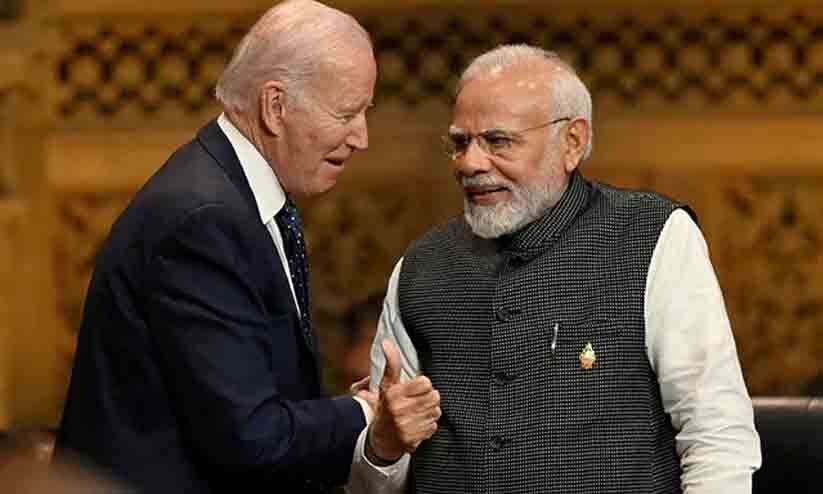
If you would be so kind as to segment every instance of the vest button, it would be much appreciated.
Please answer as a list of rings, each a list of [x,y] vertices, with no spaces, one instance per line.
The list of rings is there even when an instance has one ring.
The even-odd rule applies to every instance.
[[[528,261],[524,257],[515,255],[516,256],[509,257],[507,261],[508,267],[513,270],[517,269],[525,265]]]
[[[500,321],[507,321],[511,320],[513,316],[513,312],[507,307],[504,306],[499,308],[497,312],[497,316]]]
[[[499,436],[495,436],[489,440],[489,448],[494,451],[498,451],[499,450],[503,447],[504,443],[504,439],[503,438]]]
[[[500,385],[504,385],[515,380],[516,376],[512,374],[505,371],[498,371],[494,373],[495,381]]]
[[[496,313],[497,317],[500,321],[509,321],[522,312],[522,308],[502,306],[497,309]]]

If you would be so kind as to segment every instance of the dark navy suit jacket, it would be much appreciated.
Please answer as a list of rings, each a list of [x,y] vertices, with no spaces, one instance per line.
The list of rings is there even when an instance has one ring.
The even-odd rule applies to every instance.
[[[139,191],[115,224],[101,249],[87,295],[70,387],[58,437],[58,456],[72,450],[146,493],[291,492],[324,491],[326,485],[343,483],[348,476],[355,442],[365,423],[360,405],[350,397],[326,398],[321,391],[314,342],[303,338],[290,288],[269,233],[261,221],[252,192],[228,139],[213,120],[189,143],[180,148]]]

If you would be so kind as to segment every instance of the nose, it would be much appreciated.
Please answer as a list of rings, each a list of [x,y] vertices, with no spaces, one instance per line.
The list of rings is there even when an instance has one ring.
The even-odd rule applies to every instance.
[[[359,113],[351,124],[352,126],[350,131],[346,139],[346,144],[352,148],[358,150],[364,150],[368,148],[368,133],[367,122],[365,112]]]
[[[474,138],[464,153],[456,157],[452,162],[455,172],[459,175],[466,176],[472,176],[483,173],[489,172],[493,167],[490,157],[480,146]]]

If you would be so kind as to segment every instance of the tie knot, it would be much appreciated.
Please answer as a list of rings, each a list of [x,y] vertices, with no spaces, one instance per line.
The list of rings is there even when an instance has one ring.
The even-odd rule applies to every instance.
[[[278,222],[288,227],[302,229],[302,225],[298,210],[293,202],[289,199],[287,199],[284,205],[276,215]]]

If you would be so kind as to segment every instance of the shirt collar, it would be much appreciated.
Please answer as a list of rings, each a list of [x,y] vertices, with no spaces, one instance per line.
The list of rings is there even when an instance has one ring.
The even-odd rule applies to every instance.
[[[262,222],[267,224],[284,205],[286,200],[286,195],[275,173],[269,164],[259,151],[237,128],[223,112],[217,119],[218,125],[227,137],[237,156],[254,196]]]

